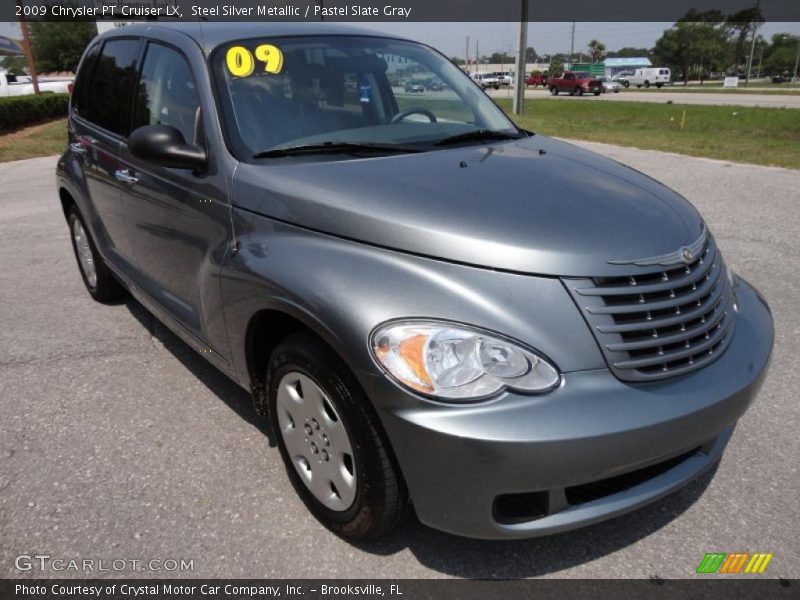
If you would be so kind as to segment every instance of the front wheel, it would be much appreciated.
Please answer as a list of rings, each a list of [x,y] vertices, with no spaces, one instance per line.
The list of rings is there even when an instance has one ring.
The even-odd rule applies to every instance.
[[[600,91],[596,91],[592,93],[596,96],[599,96],[601,92]]]
[[[651,85],[649,81],[645,81],[644,84],[644,86],[647,90]]]
[[[93,299],[101,303],[111,303],[124,296],[126,291],[107,266],[98,251],[95,243],[76,205],[73,204],[68,210],[67,217],[74,252],[85,287]]]
[[[663,84],[661,83],[657,83],[656,86],[659,90],[661,88]]]
[[[582,96],[584,93],[584,91],[582,87],[579,87],[575,89],[575,94],[578,96]]]
[[[624,81],[623,84],[624,87],[627,88],[631,85],[630,84],[628,81]]]
[[[555,86],[551,86],[550,88],[550,92],[552,96],[557,96],[559,92],[558,88]]]
[[[267,370],[267,386],[270,418],[290,481],[308,509],[321,523],[340,536],[353,540],[375,539],[389,532],[400,522],[408,502],[406,489],[389,444],[371,405],[349,369],[333,350],[311,334],[301,333],[290,336],[273,351]]]

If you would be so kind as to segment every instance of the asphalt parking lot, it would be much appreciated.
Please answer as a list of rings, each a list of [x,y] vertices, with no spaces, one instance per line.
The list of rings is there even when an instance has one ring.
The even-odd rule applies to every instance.
[[[279,455],[252,409],[247,395],[155,321],[135,300],[115,306],[96,305],[85,292],[76,266],[53,184],[54,157],[0,165],[0,254],[3,264],[0,297],[0,577],[45,576],[86,577],[91,572],[20,572],[13,567],[16,555],[37,553],[70,559],[192,559],[194,570],[179,575],[198,577],[587,577],[691,577],[706,551],[770,552],[775,555],[764,576],[800,578],[800,434],[800,319],[797,312],[800,293],[800,171],[751,166],[587,143],[582,145],[599,150],[670,185],[691,199],[704,215],[731,267],[762,290],[772,307],[777,329],[772,371],[752,409],[743,418],[718,469],[671,496],[637,512],[586,529],[547,538],[513,542],[490,542],[462,539],[434,531],[410,519],[396,535],[381,543],[355,548],[332,535],[308,514],[285,477]]]

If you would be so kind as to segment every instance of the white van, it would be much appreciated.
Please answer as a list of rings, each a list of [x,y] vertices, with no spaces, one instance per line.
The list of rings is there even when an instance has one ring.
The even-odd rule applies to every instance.
[[[628,78],[628,85],[634,85],[638,88],[644,87],[649,88],[652,84],[659,88],[666,84],[670,84],[670,69],[666,68],[642,68],[635,71],[633,76]]]

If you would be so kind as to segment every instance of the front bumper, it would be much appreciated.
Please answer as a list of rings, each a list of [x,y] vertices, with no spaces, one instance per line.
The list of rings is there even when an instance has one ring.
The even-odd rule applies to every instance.
[[[733,338],[724,355],[704,369],[685,376],[646,384],[623,383],[606,370],[566,372],[559,388],[542,396],[505,395],[489,403],[465,407],[437,405],[420,400],[380,377],[375,377],[367,390],[374,397],[383,396],[377,407],[403,472],[418,517],[423,523],[456,534],[481,538],[518,538],[552,534],[610,518],[656,500],[685,484],[715,464],[720,457],[737,421],[751,403],[766,373],[773,342],[773,323],[768,307],[755,290],[741,280],[737,290],[739,309]]]

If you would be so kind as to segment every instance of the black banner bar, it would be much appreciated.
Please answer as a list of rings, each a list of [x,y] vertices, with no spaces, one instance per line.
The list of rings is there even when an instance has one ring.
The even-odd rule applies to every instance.
[[[652,579],[644,580],[345,580],[231,579],[200,580],[186,579],[161,580],[101,579],[0,579],[0,599],[10,600],[270,600],[277,598],[292,600],[329,600],[335,598],[356,598],[366,600],[440,600],[487,600],[495,598],[553,600],[611,597],[615,600],[640,599],[671,600],[718,599],[735,600],[752,598],[778,600],[798,598],[798,580],[753,578],[740,575],[700,575],[697,579],[677,580]]]
[[[23,16],[29,20],[49,20],[78,19],[132,21],[153,19],[187,21],[284,21],[288,20],[370,22],[392,21],[425,22],[513,22],[519,19],[522,1],[528,2],[528,15],[531,22],[672,22],[684,17],[691,9],[699,20],[707,19],[710,11],[718,11],[724,18],[754,7],[754,0],[671,0],[667,2],[654,2],[647,0],[489,0],[480,1],[460,0],[21,0],[17,4],[12,0],[3,0],[0,4],[0,21],[14,21]],[[766,21],[775,22],[800,21],[800,2],[796,0],[760,0],[759,10]]]

